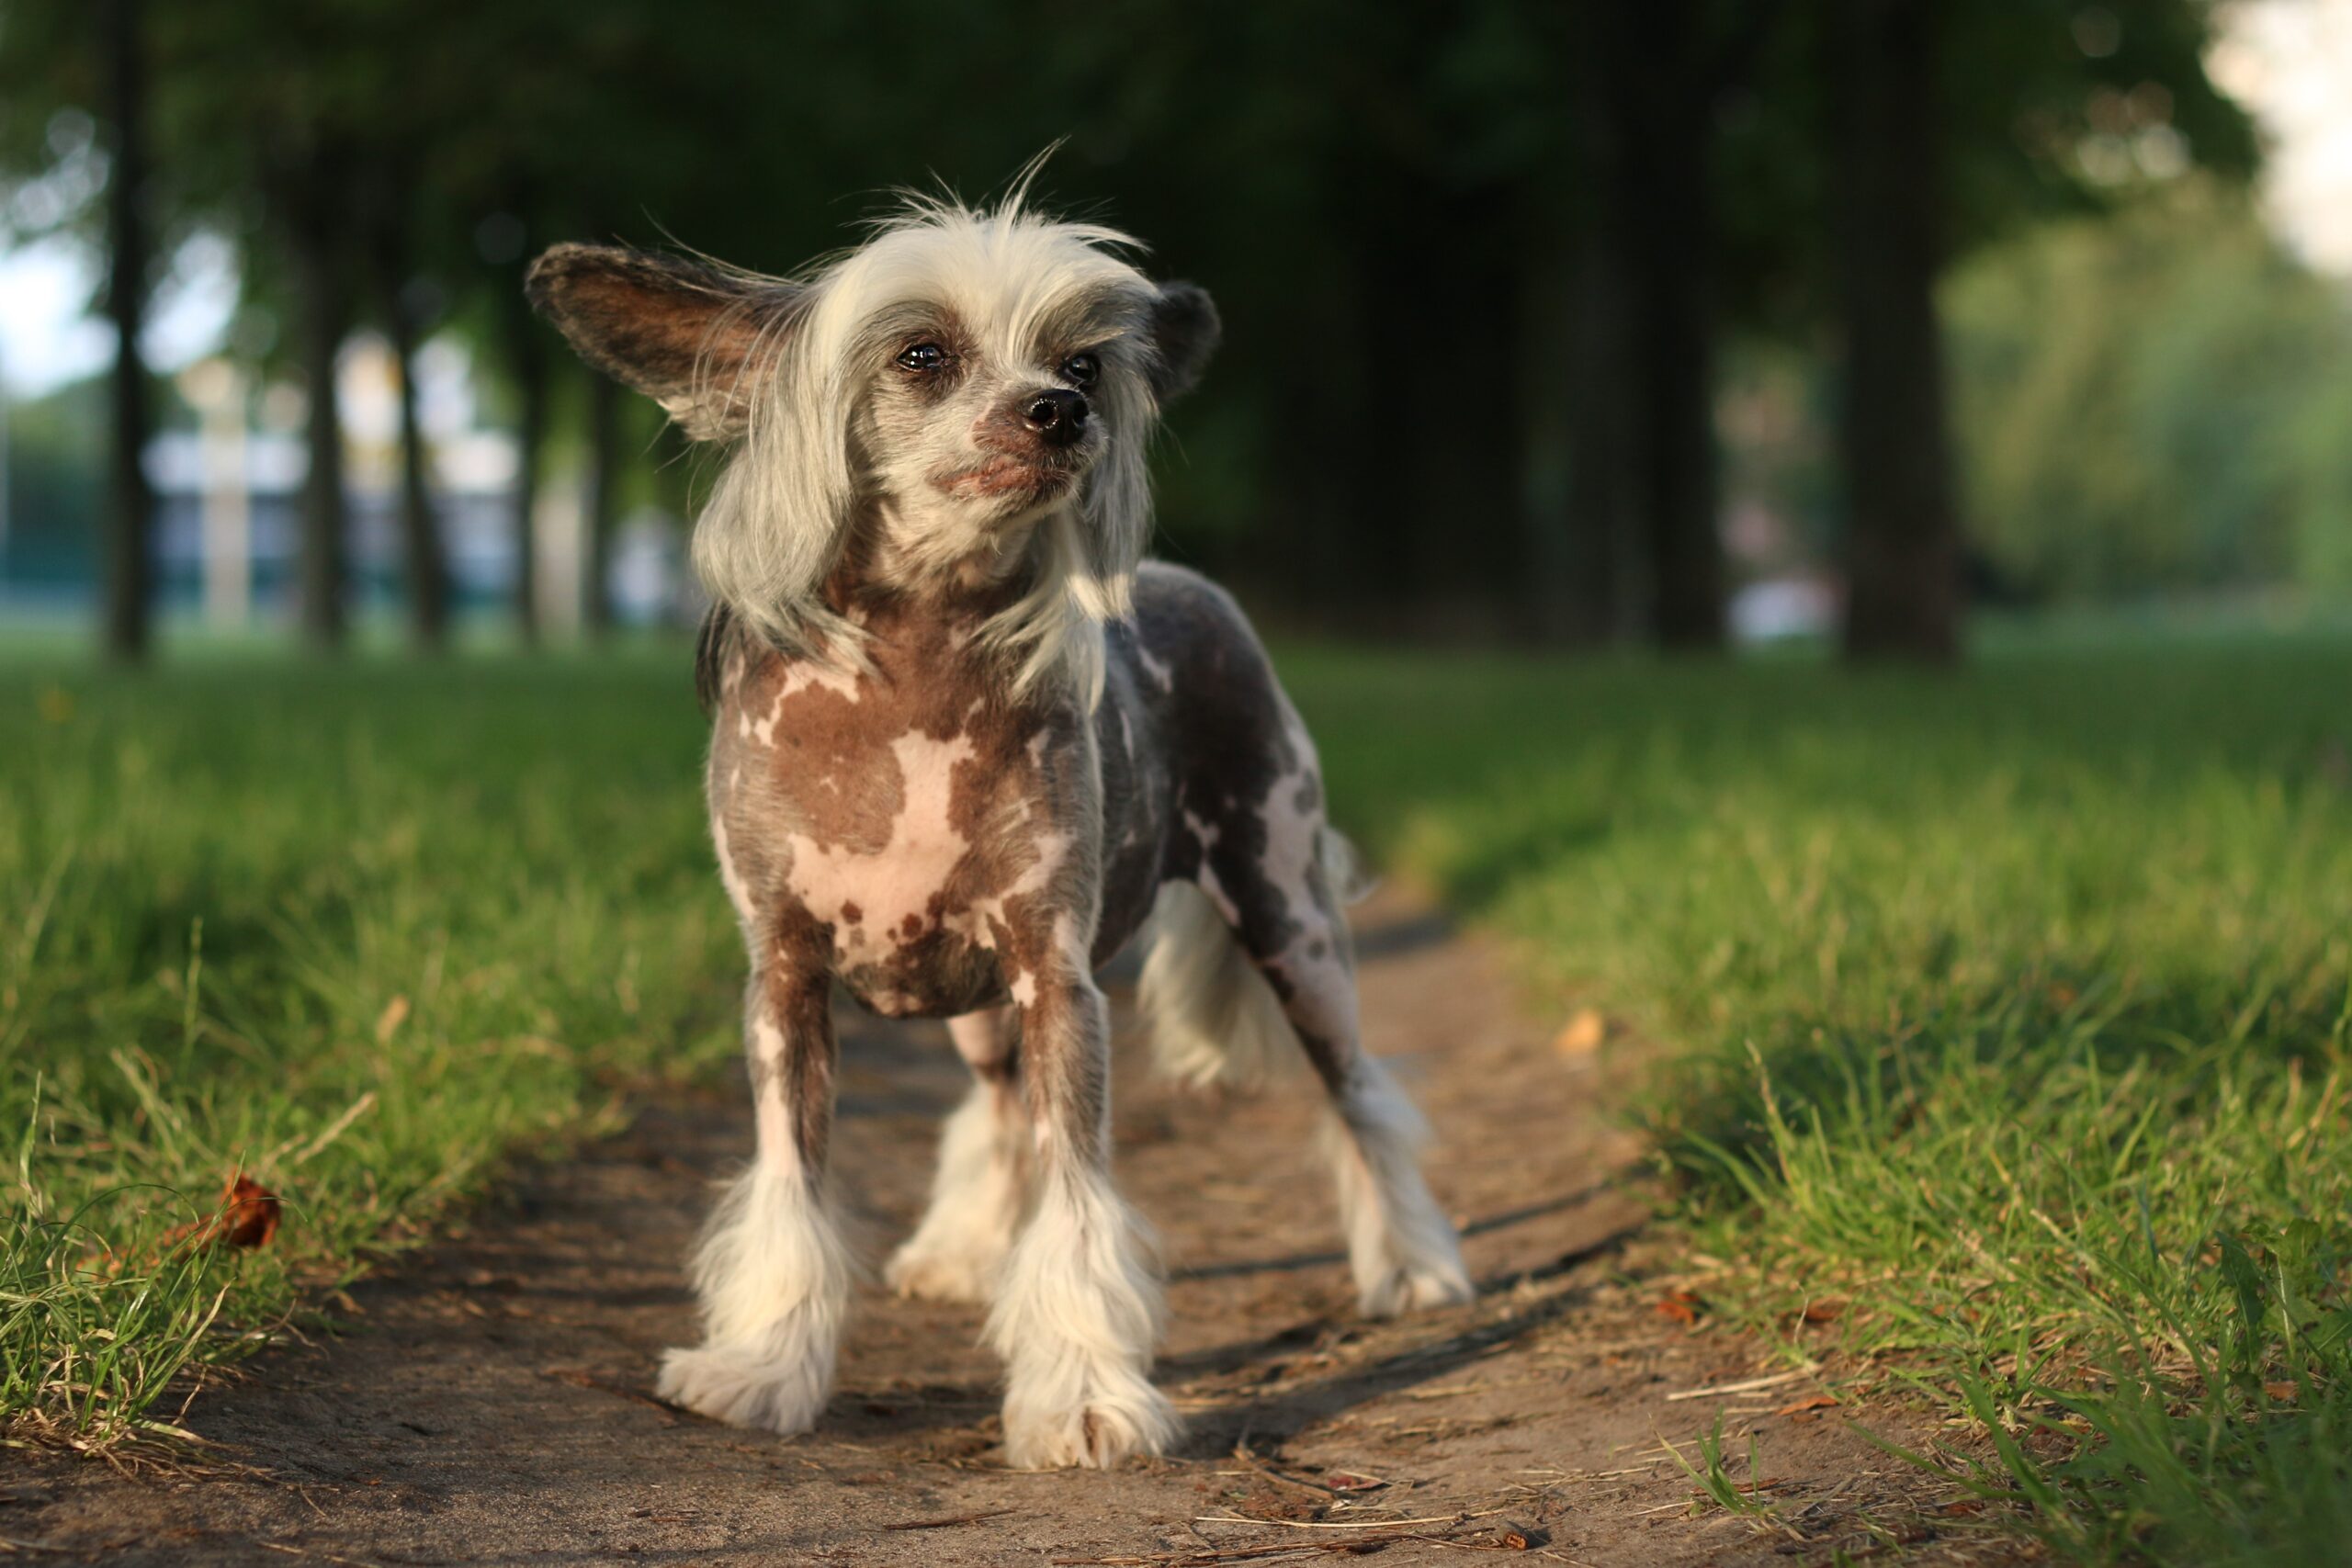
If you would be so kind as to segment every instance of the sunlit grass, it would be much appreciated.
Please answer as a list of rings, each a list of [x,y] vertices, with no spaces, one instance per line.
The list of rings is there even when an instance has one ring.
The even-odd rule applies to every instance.
[[[557,1144],[597,1124],[621,1080],[695,1071],[729,1054],[740,948],[722,898],[714,898],[696,784],[703,733],[678,656],[589,661],[460,660],[431,668],[367,661],[324,670],[220,654],[142,678],[37,666],[0,678],[0,1122],[14,1147],[0,1247],[0,1414],[93,1441],[171,1416],[187,1363],[237,1353],[302,1299],[315,1303],[371,1251],[402,1244],[479,1188],[513,1151]],[[239,1171],[282,1195],[286,1218],[272,1245],[251,1252],[192,1247],[171,1234],[203,1216]]]
[[[1298,666],[1338,780],[1403,858],[1476,906],[1516,942],[1536,996],[1594,1000],[1668,1049],[1640,1114],[1679,1181],[1677,1220],[1695,1257],[1722,1263],[1702,1292],[1718,1316],[1800,1342],[1852,1387],[1923,1393],[2000,1438],[1973,1482],[2066,1557],[2188,1563],[2338,1561],[2352,1539],[2352,1307],[2343,1281],[2352,1237],[2352,640],[2213,638],[2003,648],[1961,676],[1853,675],[1824,667],[1545,670],[1512,664]]]
[[[1600,1005],[1657,1065],[1640,1100],[1710,1312],[1798,1345],[1844,1387],[1939,1402],[1973,1432],[1975,1461],[1924,1454],[2070,1559],[2188,1563],[2329,1561],[2352,1539],[2352,1309],[2342,1286],[2352,1216],[2352,638],[2332,631],[2160,640],[2125,632],[2053,644],[2008,632],[1962,674],[1854,674],[1806,657],[1719,666],[1286,651],[1283,668],[1322,744],[1337,810],[1382,859],[1430,879],[1510,938],[1536,1006]],[[704,840],[695,776],[703,736],[677,650],[586,660],[475,657],[422,668],[378,659],[326,670],[221,651],[133,679],[27,654],[0,668],[0,1120],[13,1145],[0,1275],[0,1410],[84,1441],[175,1417],[191,1364],[223,1356],[481,1190],[507,1156],[593,1129],[625,1080],[706,1071],[729,1055],[740,956]],[[174,1242],[242,1169],[288,1199],[277,1240],[241,1254]]]

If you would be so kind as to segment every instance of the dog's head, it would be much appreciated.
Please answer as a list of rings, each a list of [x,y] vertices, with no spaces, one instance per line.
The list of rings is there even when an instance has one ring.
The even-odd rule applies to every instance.
[[[927,201],[880,225],[867,242],[798,279],[771,278],[626,249],[565,244],[544,254],[528,275],[530,297],[592,364],[660,401],[688,436],[735,447],[695,533],[695,560],[714,595],[782,643],[817,650],[846,633],[818,604],[818,591],[855,528],[870,528],[879,572],[910,582],[932,572],[1034,573],[1024,612],[993,630],[1028,653],[1023,683],[1055,660],[1073,626],[1120,615],[1150,525],[1143,456],[1161,403],[1196,380],[1218,335],[1210,299],[1191,284],[1154,284],[1127,259],[1134,242],[1105,227],[1047,220],[1015,201],[990,212]]]

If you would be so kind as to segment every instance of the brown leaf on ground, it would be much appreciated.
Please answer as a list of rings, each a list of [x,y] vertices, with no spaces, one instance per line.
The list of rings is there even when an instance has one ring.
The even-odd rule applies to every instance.
[[[1669,1292],[1658,1301],[1655,1309],[1658,1314],[1682,1324],[1695,1324],[1705,1309],[1703,1301],[1693,1292],[1679,1290]]]
[[[1824,1394],[1791,1403],[1774,1411],[1775,1416],[1786,1416],[1839,1405],[1841,1402],[1834,1396]]]
[[[158,1252],[223,1246],[240,1249],[254,1249],[267,1245],[274,1238],[280,1222],[282,1206],[278,1197],[241,1171],[225,1185],[217,1211],[210,1216],[173,1228],[157,1240]]]
[[[1808,1303],[1802,1314],[1802,1320],[1808,1324],[1820,1324],[1835,1321],[1842,1316],[1848,1304],[1844,1299],[1828,1299]]]
[[[1572,1058],[1587,1056],[1598,1051],[1607,1036],[1606,1020],[1599,1010],[1591,1008],[1582,1008],[1573,1014],[1554,1039],[1554,1050],[1560,1055]]]
[[[267,1245],[274,1238],[281,1220],[282,1205],[278,1197],[241,1171],[232,1179],[224,1191],[220,1210],[212,1223],[212,1233],[207,1239],[214,1244],[243,1249],[255,1249]]]
[[[2293,1382],[2268,1382],[2264,1384],[2265,1393],[2273,1400],[2283,1402],[2292,1402],[2298,1395],[2298,1387]]]

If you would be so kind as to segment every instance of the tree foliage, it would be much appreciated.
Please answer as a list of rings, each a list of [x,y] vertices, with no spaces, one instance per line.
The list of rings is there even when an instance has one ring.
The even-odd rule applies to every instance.
[[[1982,549],[2014,581],[2041,594],[2082,598],[2300,580],[2316,587],[2344,586],[2352,539],[2352,462],[2345,458],[2345,412],[2352,408],[2352,312],[2341,289],[2312,276],[2282,251],[2243,195],[2200,180],[2164,189],[2106,220],[2071,220],[2030,231],[1980,257],[1954,277],[1946,298],[1970,507]]]
[[[197,228],[236,240],[255,325],[240,343],[285,363],[339,317],[472,335],[516,425],[570,439],[578,374],[519,309],[518,271],[531,248],[560,237],[684,244],[761,269],[787,269],[847,241],[893,186],[938,181],[979,195],[1057,142],[1040,189],[1066,207],[1104,215],[1155,243],[1154,266],[1208,285],[1229,325],[1214,395],[1179,408],[1160,492],[1170,549],[1326,618],[1562,637],[1661,634],[1702,643],[1724,585],[1704,523],[1715,508],[1708,396],[1724,333],[1759,335],[1821,357],[1847,288],[1828,249],[1839,72],[1871,68],[1826,46],[1839,9],[1750,0],[1363,6],[1342,0],[1119,0],[1048,18],[931,0],[818,0],[786,7],[712,0],[216,0],[148,7],[155,167],[143,198],[165,249]],[[2199,166],[2229,184],[2254,165],[2251,127],[2202,72],[2214,14],[2207,0],[1942,0],[1931,135],[1946,176],[1936,212],[1940,254],[1953,258],[2056,214],[2099,212],[2130,186]],[[52,168],[58,116],[98,102],[85,8],[70,0],[0,0],[0,180]],[[304,234],[331,239],[344,305],[304,316]],[[2008,538],[1999,485],[1970,484],[1972,533]]]

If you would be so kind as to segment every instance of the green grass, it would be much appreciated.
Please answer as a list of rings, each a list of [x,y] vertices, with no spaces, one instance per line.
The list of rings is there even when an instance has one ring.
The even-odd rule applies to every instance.
[[[145,679],[16,661],[0,673],[0,1125],[15,1144],[0,1254],[0,1416],[100,1442],[175,1413],[164,1393],[189,1362],[235,1355],[300,1298],[319,1303],[369,1250],[399,1246],[479,1190],[514,1150],[555,1145],[596,1124],[622,1079],[696,1071],[730,1053],[741,950],[723,900],[714,897],[695,781],[703,733],[677,653],[586,663],[469,660],[427,669],[376,660],[316,671],[254,657],[201,657]],[[266,1249],[189,1249],[168,1234],[209,1211],[231,1174],[243,1169],[284,1197],[284,1225]]]
[[[1512,940],[1539,1006],[1600,1005],[1660,1060],[1636,1110],[1675,1179],[1672,1219],[1713,1314],[1825,1359],[1833,1377],[1944,1405],[1975,1435],[1959,1477],[2067,1559],[2197,1563],[2335,1561],[2352,1554],[2352,636],[2325,627],[2292,635],[2040,638],[2011,629],[1961,675],[1853,674],[1800,658],[1714,666],[1288,651],[1283,667],[1322,742],[1340,815],[1381,857],[1430,879]],[[695,781],[702,734],[676,651],[647,650],[588,661],[479,657],[428,669],[374,660],[322,671],[246,654],[187,660],[145,680],[99,675],[14,652],[0,666],[0,1123],[19,1137],[0,1280],[1,1413],[96,1439],[171,1416],[187,1362],[234,1354],[300,1301],[319,1304],[369,1251],[408,1241],[494,1179],[502,1158],[592,1129],[623,1081],[704,1072],[729,1054],[739,953],[708,862]],[[236,1254],[165,1244],[241,1168],[286,1195],[289,1214],[272,1247]]]
[[[1511,934],[1539,997],[1590,998],[1672,1049],[1640,1111],[1679,1180],[1677,1219],[1717,1313],[1821,1355],[1854,1383],[1912,1388],[1999,1436],[1971,1481],[2067,1559],[2195,1563],[2352,1560],[2352,638],[2041,647],[2017,640],[1960,676],[1856,675],[1815,666],[1544,669],[1519,664],[1298,660],[1294,677],[1324,734],[1340,805],[1386,828],[1391,849]],[[1834,1323],[1805,1326],[1804,1306],[1836,1302]]]

